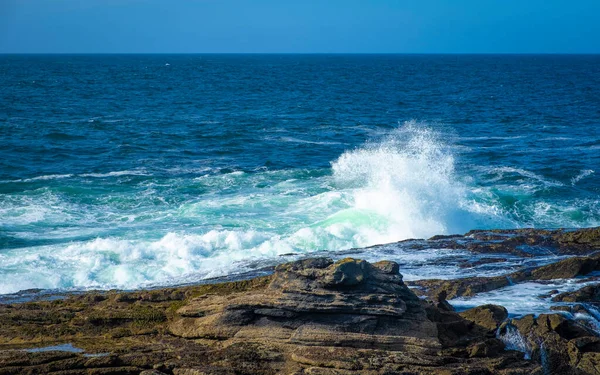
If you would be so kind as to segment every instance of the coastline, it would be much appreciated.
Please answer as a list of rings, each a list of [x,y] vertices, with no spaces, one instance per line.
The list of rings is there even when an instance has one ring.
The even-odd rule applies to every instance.
[[[442,279],[403,280],[401,267],[393,261],[368,261],[353,259],[306,258],[278,265],[272,274],[249,279],[215,284],[192,285],[126,292],[116,291],[97,291],[63,295],[56,299],[0,304],[0,374],[56,373],[65,374],[409,374],[590,374],[600,370],[600,342],[597,309],[600,293],[597,272],[600,268],[600,227],[574,230],[542,230],[532,229],[472,231],[463,236],[436,236],[427,241],[444,248],[489,255],[478,260],[478,266],[498,262],[498,257],[515,255],[534,259],[552,252],[555,261],[508,271],[504,275]],[[516,315],[498,305],[467,306],[453,301],[505,290],[509,286],[533,282],[547,284],[558,279],[571,280],[572,288],[567,291],[554,290],[538,299],[548,304],[550,312]]]

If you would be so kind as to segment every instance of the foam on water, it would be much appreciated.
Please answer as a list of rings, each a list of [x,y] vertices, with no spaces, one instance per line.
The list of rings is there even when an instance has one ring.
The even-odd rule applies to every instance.
[[[104,173],[85,173],[78,176],[82,177],[86,177],[103,178],[109,177],[130,176],[145,176],[149,175],[147,172],[142,169],[143,170],[131,170],[115,171]]]
[[[590,169],[585,169],[587,170],[582,170],[579,174],[571,179],[571,185],[575,186],[578,182],[587,177],[595,173],[595,171]]]
[[[556,294],[555,291],[560,293],[573,291],[595,283],[595,280],[588,281],[577,279],[561,279],[544,282],[526,282],[510,285],[506,287],[489,292],[484,293],[480,293],[473,297],[460,297],[449,301],[457,310],[462,310],[489,303],[504,306],[511,315],[520,316],[528,314],[539,314],[551,312],[551,306],[559,304],[551,301],[550,293]]]
[[[450,148],[440,140],[439,135],[421,124],[410,121],[380,142],[347,152],[332,164],[336,185],[351,193],[351,210],[363,214],[367,213],[387,223],[384,227],[371,227],[370,243],[362,244],[366,246],[374,243],[384,243],[410,238],[425,238],[436,234],[461,233],[477,226],[483,218],[489,223],[502,224],[503,218],[497,217],[497,212],[494,207],[483,202],[475,202],[470,195],[472,193],[464,183],[460,182],[455,172],[455,160]]]
[[[530,198],[540,188],[566,188],[562,183],[513,167],[493,167],[487,170],[485,184],[459,172],[456,166],[460,153],[439,133],[424,124],[411,121],[374,140],[344,153],[331,162],[331,168],[270,170],[264,167],[248,170],[205,167],[113,170],[108,172],[78,173],[56,177],[31,179],[32,188],[0,195],[0,244],[6,248],[0,252],[0,294],[30,288],[71,289],[102,288],[130,288],[178,283],[234,274],[277,262],[281,254],[303,254],[325,250],[337,251],[441,234],[463,233],[474,228],[520,227],[525,225],[556,226],[574,223],[589,225],[585,214],[571,213],[572,209],[589,208],[591,219],[597,217],[597,207],[588,202],[554,202]],[[441,249],[420,254],[396,253],[416,265],[404,272],[411,280],[423,275],[458,277],[468,271],[438,265],[434,260],[445,255]],[[522,184],[504,186],[506,178],[524,180]],[[125,175],[137,177],[124,182]]]
[[[524,353],[524,359],[531,359],[532,349],[525,338],[521,335],[517,328],[511,325],[507,325],[503,333],[498,332],[497,336],[505,345],[505,350],[515,350]]]

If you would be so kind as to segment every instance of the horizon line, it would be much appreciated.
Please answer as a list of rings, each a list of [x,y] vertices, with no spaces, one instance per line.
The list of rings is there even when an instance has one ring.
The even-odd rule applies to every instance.
[[[600,55],[600,52],[0,52],[0,55]]]

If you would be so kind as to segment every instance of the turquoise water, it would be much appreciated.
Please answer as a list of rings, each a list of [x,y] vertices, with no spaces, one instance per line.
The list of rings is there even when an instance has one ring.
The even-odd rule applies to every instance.
[[[282,254],[341,250],[439,234],[462,233],[475,228],[541,227],[584,227],[600,225],[600,56],[273,55],[78,55],[32,56],[6,55],[0,59],[0,295],[30,288],[78,290],[92,288],[130,288],[181,283],[244,272],[280,261]]]

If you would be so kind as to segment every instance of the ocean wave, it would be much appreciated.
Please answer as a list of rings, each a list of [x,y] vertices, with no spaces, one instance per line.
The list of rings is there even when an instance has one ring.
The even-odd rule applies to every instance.
[[[281,137],[276,139],[270,138],[279,142],[292,143],[308,144],[323,145],[337,145],[342,144],[341,142],[329,141],[314,141],[301,139],[293,137]]]
[[[243,171],[232,168],[179,168],[114,188],[111,181],[74,178],[64,185],[0,195],[0,229],[6,238],[20,238],[19,247],[3,250],[0,271],[0,294],[27,288],[132,288],[192,281],[242,272],[276,262],[280,254],[305,254],[324,250],[337,251],[441,234],[463,233],[473,228],[540,227],[575,227],[597,225],[600,214],[600,199],[557,199],[541,193],[540,187],[559,187],[563,190],[572,187],[525,169],[507,166],[473,166],[457,169],[460,155],[444,135],[431,129],[427,124],[410,121],[366,144],[343,153],[331,163],[331,168],[270,170],[266,167]],[[141,168],[114,172],[81,174],[71,176],[95,178],[152,174]],[[594,172],[584,169],[572,181],[573,185]],[[38,246],[43,239],[52,239],[51,245]]]
[[[469,187],[460,181],[455,171],[455,159],[450,147],[441,140],[440,135],[423,125],[412,121],[405,124],[381,142],[344,153],[332,166],[335,180],[340,187],[352,189],[353,203],[354,208],[371,212],[387,219],[390,224],[382,230],[381,236],[377,236],[377,241],[391,242],[409,238],[424,238],[435,234],[456,233],[464,232],[470,227],[476,226],[482,218],[482,213],[488,221],[497,214],[493,206],[488,206],[484,203],[475,204],[470,197]]]
[[[27,182],[41,180],[49,180],[58,179],[69,178],[73,176],[72,174],[55,174],[51,175],[45,175],[27,179],[23,180],[23,181]]]
[[[502,166],[498,167],[484,167],[480,168],[485,172],[493,176],[493,177],[489,179],[489,182],[495,182],[500,181],[507,178],[514,177],[518,177],[533,180],[541,183],[547,187],[560,187],[565,185],[562,182],[556,181],[530,171],[520,168],[513,167],[507,166]]]
[[[484,140],[508,140],[521,139],[525,137],[526,136],[521,135],[519,136],[478,136],[472,137],[474,136],[468,137],[460,137],[460,140],[469,140],[467,141],[475,140],[479,141]]]
[[[122,171],[114,171],[103,173],[87,173],[77,175],[80,177],[84,177],[103,178],[109,177],[132,176],[150,176],[151,174],[144,170],[124,170]]]
[[[595,173],[595,171],[590,169],[586,170],[583,170],[576,176],[571,179],[571,185],[574,186],[580,181],[585,178]]]
[[[272,259],[278,255],[290,252],[290,248],[279,242],[273,234],[250,231],[213,230],[201,235],[171,232],[156,240],[127,240],[116,238],[98,238],[88,241],[76,242],[66,246],[50,246],[30,248],[25,251],[21,250],[19,257],[4,253],[3,266],[0,271],[3,281],[0,285],[0,295],[31,288],[58,289],[123,288],[130,289],[153,285],[180,283],[234,274],[248,270],[248,262],[264,259]]]
[[[0,183],[8,184],[13,183],[28,182],[43,181],[48,180],[63,179],[73,177],[73,175],[71,174],[54,174],[50,175],[44,175],[28,178],[22,179],[4,180],[0,180]]]

